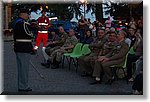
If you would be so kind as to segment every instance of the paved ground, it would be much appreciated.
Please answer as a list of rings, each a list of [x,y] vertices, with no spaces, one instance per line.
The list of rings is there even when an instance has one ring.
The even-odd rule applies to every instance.
[[[30,66],[30,70],[29,75],[30,73],[29,79],[30,85],[33,90],[32,92],[25,93],[17,92],[17,86],[16,67],[16,63],[15,54],[13,51],[13,47],[11,43],[12,42],[4,42],[4,47],[3,51],[4,55],[4,92],[1,94],[59,94],[76,95],[85,94],[104,95],[111,95],[109,94],[116,95],[127,95],[131,94],[132,90],[131,86],[133,85],[131,83],[127,84],[125,80],[120,80],[116,81],[111,85],[106,85],[103,83],[99,85],[89,85],[89,83],[94,79],[87,77],[89,78],[84,78],[80,76],[80,72],[78,71],[76,74],[74,66],[73,68],[72,66],[70,71],[69,72],[66,62],[64,68],[54,69],[48,68],[50,69],[45,68],[39,64],[43,61],[43,58],[40,51],[38,53],[39,56],[34,55],[33,54],[31,59],[34,64],[36,67],[44,77],[44,79],[42,79],[31,65]]]

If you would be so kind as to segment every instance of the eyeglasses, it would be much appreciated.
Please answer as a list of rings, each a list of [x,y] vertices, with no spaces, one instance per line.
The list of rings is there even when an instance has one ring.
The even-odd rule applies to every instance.
[[[108,36],[115,37],[116,37],[116,35],[110,35]]]

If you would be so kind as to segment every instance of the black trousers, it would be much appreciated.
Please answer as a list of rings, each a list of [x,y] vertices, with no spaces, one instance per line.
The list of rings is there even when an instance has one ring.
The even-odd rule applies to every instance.
[[[135,78],[132,88],[134,90],[142,91],[143,89],[143,74],[141,73],[142,74],[138,74]]]
[[[127,76],[129,80],[132,76],[132,72],[133,66],[132,67],[133,64],[132,63],[137,61],[138,60],[140,56],[137,56],[132,54],[128,54],[126,66],[127,68]]]

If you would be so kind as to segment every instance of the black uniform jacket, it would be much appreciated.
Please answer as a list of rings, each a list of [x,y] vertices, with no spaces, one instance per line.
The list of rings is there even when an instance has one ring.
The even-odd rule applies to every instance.
[[[32,40],[32,34],[30,30],[29,31],[30,27],[30,24],[23,19],[22,18],[18,18],[15,23],[13,28],[14,34],[14,51],[16,52],[25,53],[29,53],[33,51]]]

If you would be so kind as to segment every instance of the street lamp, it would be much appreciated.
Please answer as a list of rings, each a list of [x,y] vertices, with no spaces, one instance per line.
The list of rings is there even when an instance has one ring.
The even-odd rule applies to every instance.
[[[88,0],[80,0],[81,4],[82,2],[84,6],[84,19],[85,17],[85,8],[87,1]]]

